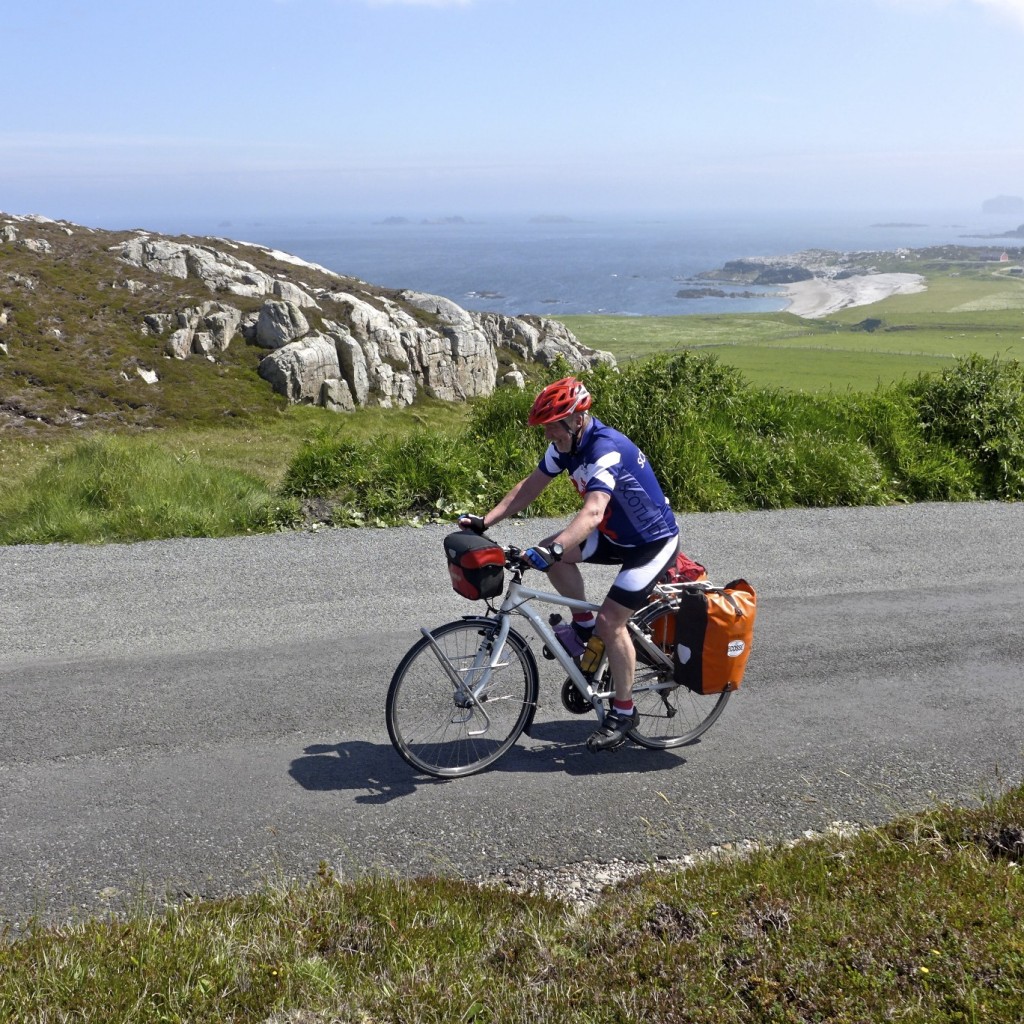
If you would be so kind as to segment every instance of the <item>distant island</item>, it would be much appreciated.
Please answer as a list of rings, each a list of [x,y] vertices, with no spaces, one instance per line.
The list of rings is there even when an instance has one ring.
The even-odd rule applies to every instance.
[[[693,287],[676,290],[675,297],[681,299],[710,298],[747,299],[755,298],[760,299],[768,295],[782,295],[782,292],[770,292],[745,290],[739,291],[708,287]]]
[[[982,210],[984,214],[1014,215],[1024,213],[1024,198],[1017,196],[1000,195],[982,202]]]
[[[870,225],[873,228],[924,228],[929,226],[927,224],[908,222],[883,222]]]
[[[387,226],[405,226],[413,224],[428,225],[463,225],[471,223],[462,216],[453,216],[436,219],[429,219],[425,218],[417,221],[407,217],[401,216],[390,216],[376,223]]]
[[[1024,239],[1024,224],[1020,224],[1016,229],[1012,229],[1001,233],[987,234],[964,236],[967,237],[989,239],[998,239],[1005,238]]]

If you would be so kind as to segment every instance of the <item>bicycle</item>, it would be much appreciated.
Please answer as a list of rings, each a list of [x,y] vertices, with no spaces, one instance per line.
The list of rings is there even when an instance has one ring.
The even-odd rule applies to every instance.
[[[605,654],[592,674],[584,674],[578,663],[560,643],[534,602],[563,606],[571,610],[597,611],[598,605],[523,585],[523,574],[533,566],[523,560],[520,548],[501,547],[511,578],[499,608],[487,600],[488,614],[466,616],[422,632],[394,671],[386,699],[386,721],[390,739],[399,755],[413,768],[439,778],[465,777],[488,768],[507,752],[524,732],[529,736],[538,704],[540,670],[529,641],[511,625],[512,615],[524,616],[544,643],[544,656],[555,660],[567,673],[561,692],[562,705],[573,715],[593,712],[601,726],[614,689]],[[635,744],[652,749],[674,748],[694,743],[721,716],[734,686],[705,697],[675,682],[672,656],[675,614],[681,593],[687,589],[711,589],[711,583],[658,583],[649,602],[627,622],[638,660],[632,697],[639,713],[638,725],[627,735]]]

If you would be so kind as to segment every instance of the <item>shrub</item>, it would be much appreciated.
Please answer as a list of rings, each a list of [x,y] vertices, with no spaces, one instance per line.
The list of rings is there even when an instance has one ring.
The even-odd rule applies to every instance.
[[[1021,437],[1021,376],[1019,366],[978,359],[966,360],[944,375],[867,394],[818,396],[749,386],[735,369],[719,364],[715,356],[687,353],[628,365],[621,373],[603,365],[582,376],[594,395],[593,413],[630,436],[651,461],[672,504],[679,512],[802,506],[858,505],[905,501],[1019,497],[1024,483],[1024,444]],[[534,468],[546,444],[541,432],[526,425],[534,393],[502,389],[475,404],[468,427],[456,434],[421,432],[398,439],[379,437],[359,445],[323,435],[311,440],[290,468],[285,492],[292,495],[330,495],[337,504],[336,522],[395,522],[426,516],[449,518],[458,510],[490,508],[513,484]],[[572,487],[561,480],[546,490],[530,510],[530,515],[563,515],[579,507]],[[570,368],[561,363],[547,369],[547,380],[568,374]]]
[[[955,367],[937,375],[919,377],[909,390],[917,403],[918,415],[926,437],[944,443],[974,464],[981,497],[1015,500],[1024,498],[1024,367],[1016,361],[1002,361],[997,358],[987,359],[974,355],[958,361]]]

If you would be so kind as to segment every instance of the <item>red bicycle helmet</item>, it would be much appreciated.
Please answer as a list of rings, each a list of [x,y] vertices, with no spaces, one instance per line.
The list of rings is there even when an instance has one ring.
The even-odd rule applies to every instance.
[[[592,401],[591,395],[580,381],[573,377],[567,377],[547,385],[538,395],[529,413],[528,422],[529,426],[537,426],[563,419],[576,412],[583,412],[590,408]]]

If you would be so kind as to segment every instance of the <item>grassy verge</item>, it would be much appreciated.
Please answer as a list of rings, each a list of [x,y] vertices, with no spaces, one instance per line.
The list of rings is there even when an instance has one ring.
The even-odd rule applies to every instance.
[[[295,526],[311,513],[336,525],[389,525],[451,519],[460,510],[486,509],[536,465],[545,440],[525,424],[533,393],[502,389],[454,419],[444,410],[409,410],[401,417],[339,417],[300,438],[299,427],[328,422],[321,418],[290,416],[293,433],[269,435],[250,425],[227,432],[96,437],[50,450],[32,472],[21,468],[0,500],[0,543],[126,541],[178,536],[218,536]],[[627,365],[620,373],[601,367],[585,376],[596,397],[595,413],[632,437],[651,460],[674,507],[680,512],[871,504],[928,500],[1021,499],[1024,495],[1024,366],[1016,362],[970,356],[943,372],[872,392],[820,395],[751,386],[739,372],[709,355],[685,353]],[[571,485],[561,478],[531,507],[531,515],[570,514],[579,504]],[[290,458],[283,473],[279,457]]]
[[[299,497],[281,492],[289,467],[306,445],[327,424],[337,427],[336,415],[299,405],[269,417],[225,426],[186,424],[143,434],[95,432],[79,436],[50,430],[41,437],[7,439],[0,452],[0,543],[125,542],[183,536],[222,536],[292,527],[303,519]],[[408,410],[368,409],[345,419],[344,428],[352,443],[372,446],[416,432],[450,432],[468,419],[469,409],[427,402]]]
[[[737,859],[709,861],[685,871],[647,873],[608,891],[585,915],[553,899],[436,877],[408,881],[379,877],[344,885],[324,867],[312,883],[271,888],[251,896],[52,928],[35,925],[0,946],[0,1019],[32,1024],[48,1021],[218,1022],[541,1022],[853,1022],[896,1020],[926,1022],[1015,1021],[1024,1014],[1024,788],[970,809],[941,808],[851,836],[834,835]]]
[[[957,362],[947,372],[874,392],[819,396],[750,386],[738,372],[707,355],[688,353],[630,364],[619,374],[602,367],[584,376],[596,397],[595,413],[634,439],[654,465],[667,495],[678,512],[872,504],[928,500],[1019,499],[1024,496],[1024,365],[975,357]],[[486,509],[535,466],[545,441],[525,424],[532,395],[501,390],[474,407],[472,420],[462,433],[442,436],[420,433],[369,445],[353,443],[340,432],[323,432],[300,451],[283,482],[284,494],[330,501],[338,524],[391,523],[453,514],[458,509]],[[569,515],[579,504],[570,486],[549,488],[531,510],[536,515]]]

